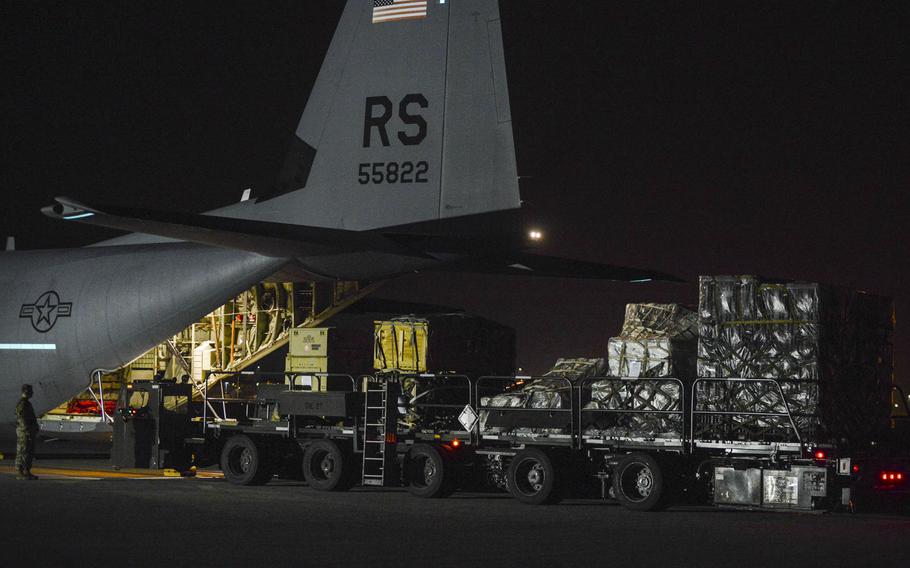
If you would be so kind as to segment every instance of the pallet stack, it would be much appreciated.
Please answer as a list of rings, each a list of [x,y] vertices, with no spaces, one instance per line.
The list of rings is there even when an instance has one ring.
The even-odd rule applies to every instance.
[[[680,304],[627,304],[622,332],[608,341],[609,378],[593,382],[590,386],[590,401],[585,405],[584,410],[620,410],[637,411],[626,413],[592,413],[584,415],[591,421],[583,425],[586,434],[610,437],[659,438],[678,438],[682,436],[684,421],[682,414],[666,414],[667,411],[682,411],[683,388],[694,375],[695,350],[697,335],[697,314]],[[639,412],[652,410],[658,413]],[[681,383],[671,379],[680,379]]]
[[[698,344],[697,374],[705,378],[772,379],[777,382],[700,381],[696,389],[696,411],[742,411],[741,415],[700,416],[696,421],[696,437],[732,440],[781,440],[794,438],[789,419],[758,414],[782,414],[789,410],[802,441],[850,438],[859,442],[873,438],[880,427],[887,422],[891,375],[891,355],[890,334],[893,327],[893,306],[890,300],[865,293],[831,288],[804,282],[782,283],[764,282],[753,276],[702,276],[699,283]]]

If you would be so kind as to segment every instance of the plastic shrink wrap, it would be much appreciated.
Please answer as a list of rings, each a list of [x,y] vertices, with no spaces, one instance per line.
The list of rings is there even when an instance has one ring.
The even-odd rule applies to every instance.
[[[583,433],[589,436],[651,438],[682,438],[684,419],[682,412],[682,384],[674,380],[660,379],[641,379],[633,380],[614,378],[606,378],[591,383],[591,401],[585,405],[584,410],[636,411],[636,412],[583,412]],[[662,411],[659,413],[641,412],[637,411]],[[675,411],[681,414],[663,413],[667,411]]]
[[[609,340],[608,349],[609,375],[617,377],[670,377],[674,375],[674,366],[671,357],[673,350],[669,339],[664,338],[658,339],[630,340],[617,337]]]
[[[626,306],[624,323],[620,336],[626,339],[634,340],[660,338],[667,338],[682,341],[694,341],[697,337],[697,330],[698,318],[696,313],[681,305],[675,304],[631,303]]]
[[[802,440],[846,440],[860,443],[874,438],[887,421],[891,374],[891,353],[890,334],[893,327],[893,303],[888,299],[860,292],[824,287],[814,283],[768,283],[751,276],[701,276],[699,283],[699,311],[697,369],[699,378],[767,378],[777,382],[724,382],[700,381],[696,388],[696,411],[741,411],[743,415],[698,415],[695,425],[696,438],[739,440],[793,439],[792,428],[788,417],[761,417],[747,413],[783,413],[789,411]]]
[[[617,377],[662,377],[693,376],[697,331],[697,313],[677,304],[627,304],[624,323],[620,336],[609,339],[608,346],[609,375]]]
[[[480,402],[481,406],[543,409],[552,408],[571,408],[570,398],[572,394],[569,386],[577,384],[580,380],[601,375],[605,368],[604,358],[560,358],[553,367],[541,377],[528,381],[513,391],[482,397]],[[480,427],[482,432],[491,433],[503,433],[500,427],[487,427],[488,410],[480,410]],[[516,428],[511,432],[529,434],[562,433],[564,432],[537,428]]]

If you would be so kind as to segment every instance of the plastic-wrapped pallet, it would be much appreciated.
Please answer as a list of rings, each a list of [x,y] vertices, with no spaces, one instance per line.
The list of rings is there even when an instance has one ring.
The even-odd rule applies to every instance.
[[[769,440],[793,437],[788,418],[752,416],[747,413],[785,413],[788,409],[803,440],[825,440],[846,438],[858,443],[876,438],[877,430],[886,425],[891,370],[890,333],[893,326],[893,305],[889,299],[854,291],[819,286],[814,283],[766,283],[752,276],[701,276],[699,283],[699,329],[697,371],[700,378],[768,378],[777,382],[700,382],[696,390],[696,410],[719,411],[742,411],[743,415],[698,417],[695,424],[696,436],[729,439]]]
[[[608,346],[608,352],[609,372],[611,376],[620,377],[671,377],[675,374],[672,358],[673,349],[669,338],[635,340],[618,338],[609,339]]]
[[[627,304],[622,333],[617,337],[611,338],[608,343],[609,375],[617,377],[679,377],[688,378],[693,376],[697,332],[697,313],[677,304]]]
[[[598,376],[604,371],[604,360],[601,358],[559,358],[551,369],[544,373],[543,377],[557,377],[568,380],[574,384],[581,379]]]
[[[583,379],[599,376],[606,367],[603,358],[561,358],[540,378],[527,382],[516,391],[498,394],[494,396],[481,398],[481,406],[533,408],[571,408],[569,384],[574,384]],[[481,430],[493,433],[494,429],[487,429],[486,424],[489,411],[481,411],[480,416]],[[536,429],[518,428],[515,432],[528,433],[547,433]]]
[[[626,306],[625,318],[622,330],[620,334],[622,338],[633,340],[660,338],[669,338],[681,341],[694,341],[697,337],[697,329],[698,319],[696,313],[678,304],[631,303]]]
[[[604,360],[600,358],[589,359],[583,358],[560,358],[553,367],[540,378],[532,380],[522,385],[519,390],[500,394],[490,397],[482,397],[481,406],[489,406],[504,407],[508,406],[532,408],[569,408],[568,393],[569,383],[576,384],[579,380],[600,375],[604,369]]]
[[[814,381],[799,382],[793,381],[778,381],[778,386],[771,382],[721,382],[699,382],[697,389],[698,410],[730,412],[744,412],[740,415],[717,415],[696,420],[695,434],[697,438],[715,438],[727,440],[764,440],[788,437],[794,425],[803,437],[813,437],[819,422],[819,383]],[[784,416],[766,416],[766,414],[786,414],[789,409],[793,424]]]
[[[653,379],[643,379],[631,380],[610,378],[596,381],[591,384],[591,401],[585,405],[584,410],[627,410],[632,411],[653,410],[663,412],[659,414],[643,412],[615,413],[582,413],[588,423],[582,425],[585,434],[591,436],[659,438],[678,438],[682,436],[684,420],[683,414],[665,414],[666,411],[682,411],[682,399],[681,384],[673,380]]]
[[[820,289],[817,283],[762,284],[753,276],[728,276],[704,277],[700,277],[699,332],[697,369],[699,377],[730,377],[817,380],[819,376]]]

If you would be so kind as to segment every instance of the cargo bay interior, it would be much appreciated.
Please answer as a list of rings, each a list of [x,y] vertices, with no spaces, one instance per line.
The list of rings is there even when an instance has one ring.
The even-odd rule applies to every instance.
[[[75,437],[101,440],[110,439],[114,411],[122,386],[137,380],[150,380],[156,378],[172,378],[191,384],[197,395],[206,387],[204,377],[209,370],[241,371],[277,353],[281,356],[287,351],[294,330],[319,326],[374,290],[377,285],[357,282],[266,282],[260,283],[228,301],[203,318],[121,368],[95,371],[87,389],[72,400],[66,401],[40,418],[42,430],[59,438]],[[209,387],[218,385],[222,377],[216,374],[209,378]],[[326,365],[321,359],[317,365]]]

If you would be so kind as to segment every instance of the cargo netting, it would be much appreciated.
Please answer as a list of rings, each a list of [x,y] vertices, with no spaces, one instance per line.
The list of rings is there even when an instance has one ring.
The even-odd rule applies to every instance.
[[[609,375],[616,377],[638,377],[655,378],[691,375],[694,370],[694,359],[698,325],[696,313],[678,304],[638,304],[627,304],[623,327],[620,335],[610,339],[608,343],[608,357]]]
[[[570,385],[575,385],[584,379],[600,376],[605,368],[604,358],[560,358],[543,376],[518,384],[510,391],[480,398],[480,407],[543,409],[572,409],[571,398],[573,394]],[[496,426],[488,426],[489,409],[480,411],[480,428],[482,433],[545,434],[569,434],[562,429],[546,428],[531,428],[517,427],[508,429]]]
[[[890,332],[893,326],[893,307],[890,300],[865,293],[824,287],[812,282],[766,283],[753,276],[701,276],[699,283],[697,377],[772,379],[777,382],[699,382],[695,389],[695,411],[742,412],[737,415],[697,415],[693,429],[696,438],[728,440],[783,440],[795,437],[789,418],[759,415],[790,412],[801,440],[836,439],[871,440],[887,421],[891,368]]]
[[[638,379],[634,380],[605,378],[590,383],[591,400],[583,407],[582,430],[585,436],[630,438],[682,438],[684,425],[682,398],[683,385],[680,381],[659,379]]]

